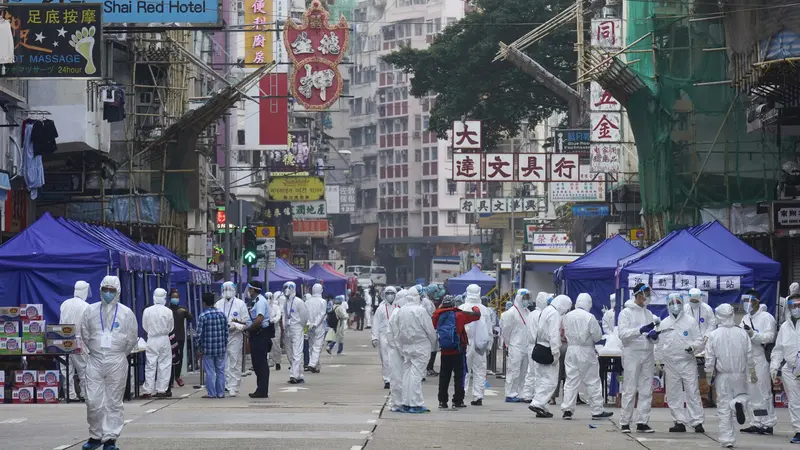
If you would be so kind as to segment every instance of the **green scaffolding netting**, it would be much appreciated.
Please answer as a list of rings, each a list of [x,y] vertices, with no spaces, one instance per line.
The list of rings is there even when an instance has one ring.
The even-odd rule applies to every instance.
[[[704,85],[697,84],[721,82],[729,78],[723,20],[691,20],[699,18],[707,18],[716,6],[710,3],[691,7],[676,0],[627,2],[626,40],[629,45],[649,33],[653,34],[630,48],[625,55],[631,69],[640,77],[647,87],[634,94],[626,105],[638,152],[638,164],[642,201],[645,214],[663,214],[667,228],[696,222],[700,208],[716,208],[739,204],[749,204],[772,199],[780,168],[795,143],[785,139],[782,145],[784,158],[773,134],[761,130],[747,133],[746,111],[750,101],[745,95],[738,95],[729,83]]]

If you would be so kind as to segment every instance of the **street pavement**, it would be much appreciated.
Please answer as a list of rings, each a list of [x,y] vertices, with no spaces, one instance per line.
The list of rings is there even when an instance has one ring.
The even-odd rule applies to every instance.
[[[270,399],[254,401],[245,395],[255,389],[255,376],[243,377],[242,397],[221,399],[202,399],[205,390],[193,388],[199,381],[199,374],[185,375],[186,387],[175,389],[173,399],[125,402],[126,425],[118,444],[123,450],[166,449],[304,449],[382,450],[499,448],[508,449],[631,449],[718,448],[716,409],[706,409],[706,434],[676,434],[666,432],[672,422],[667,408],[653,409],[650,425],[658,431],[650,435],[635,434],[628,436],[618,433],[615,420],[592,421],[587,407],[579,407],[573,421],[563,421],[557,407],[552,407],[553,419],[536,419],[524,404],[503,403],[503,381],[489,376],[490,387],[482,407],[470,407],[456,411],[439,411],[436,406],[437,378],[429,378],[424,385],[425,400],[432,411],[427,414],[392,413],[385,407],[387,391],[383,389],[377,352],[370,345],[369,331],[350,331],[345,337],[345,356],[331,357],[324,353],[322,374],[306,374],[306,385],[289,385],[285,359],[281,372],[271,371]],[[87,436],[84,404],[35,405],[0,405],[0,448],[53,450],[79,449]],[[738,436],[737,447],[748,449],[790,448],[789,439],[793,434],[786,409],[778,409],[779,423],[773,436]]]

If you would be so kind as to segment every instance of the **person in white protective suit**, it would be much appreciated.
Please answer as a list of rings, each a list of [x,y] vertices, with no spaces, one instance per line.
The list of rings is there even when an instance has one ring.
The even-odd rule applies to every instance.
[[[710,384],[714,384],[717,395],[717,412],[719,420],[719,443],[726,448],[733,448],[735,441],[734,419],[741,425],[745,422],[745,409],[748,402],[748,386],[757,381],[751,341],[744,330],[735,326],[733,306],[727,304],[722,304],[716,308],[718,328],[708,334],[705,346],[705,375]],[[747,376],[748,370],[750,374],[750,383],[748,383]]]
[[[780,307],[778,311],[778,317],[776,317],[777,321],[781,323],[791,320],[791,316],[790,307],[787,303],[789,297],[800,294],[800,284],[796,282],[792,282],[789,287],[789,292],[787,297],[780,297]]]
[[[64,301],[60,307],[60,317],[59,324],[70,324],[75,326],[77,348],[81,349],[84,347],[81,335],[81,321],[85,311],[88,306],[87,299],[91,296],[90,289],[90,285],[85,281],[77,281],[74,286],[74,296]],[[69,380],[69,399],[72,401],[77,401],[81,398],[85,398],[86,394],[85,376],[87,360],[87,356],[85,352],[70,354],[69,361],[69,373],[67,374],[63,365],[61,369],[62,376]],[[79,398],[75,385],[75,379],[76,373],[79,380],[80,394]]]
[[[283,327],[282,314],[283,316],[283,309],[280,304],[278,296],[268,292],[263,295],[269,303],[270,321],[273,325],[275,331],[275,335],[272,339],[272,347],[269,353],[269,358],[270,366],[274,366],[275,370],[277,371],[281,370],[281,343]]]
[[[388,346],[388,350],[390,369],[390,393],[389,402],[390,410],[394,412],[403,412],[403,369],[403,358],[392,331],[392,318],[398,313],[400,309],[405,303],[407,294],[407,290],[394,288],[397,292],[393,301],[390,305],[389,319],[386,334],[386,338]],[[385,297],[387,302],[389,297]]]
[[[430,352],[437,340],[431,317],[421,303],[419,291],[411,288],[406,297],[406,304],[401,308],[390,319],[390,328],[395,342],[398,347],[403,358],[402,404],[404,412],[415,413],[422,413],[430,411],[425,407],[422,389],[422,380],[425,375],[426,365],[430,357]]]
[[[594,344],[602,339],[602,332],[595,316],[591,313],[592,301],[591,296],[586,293],[582,293],[577,296],[574,310],[566,314],[563,319],[563,327],[568,346],[566,351],[565,364],[566,379],[564,387],[564,397],[561,407],[564,419],[571,419],[574,413],[580,384],[584,384],[588,393],[588,399],[593,420],[611,417],[614,413],[605,411],[597,355]]]
[[[752,288],[741,298],[745,313],[740,323],[740,327],[744,329],[750,337],[758,383],[749,385],[749,394],[750,398],[748,411],[750,416],[750,426],[739,431],[746,433],[773,434],[773,428],[777,423],[777,417],[774,410],[772,392],[769,373],[769,363],[766,358],[765,346],[774,343],[776,335],[776,321],[766,308],[761,306],[758,292]],[[766,409],[767,414],[755,416],[754,411],[757,406]]]
[[[472,397],[471,406],[481,406],[485,391],[487,368],[487,355],[488,347],[478,348],[476,336],[479,326],[482,326],[485,332],[485,337],[489,339],[485,344],[491,345],[491,335],[493,327],[488,308],[481,303],[481,289],[479,285],[472,284],[467,287],[465,303],[459,308],[463,311],[471,312],[473,307],[479,307],[481,320],[467,324],[465,328],[468,338],[468,344],[466,354],[466,362],[468,371],[464,385],[466,389],[470,380],[472,384]]]
[[[691,317],[698,325],[702,335],[705,336],[716,328],[717,324],[716,317],[712,308],[706,303],[702,301],[702,290],[695,288],[689,290],[688,301],[684,307],[686,314]]]
[[[365,328],[370,329],[372,323],[373,303],[373,298],[370,292],[371,288],[365,287],[363,290],[363,297],[365,301],[364,320],[365,324]]]
[[[282,294],[286,299],[284,311],[284,320],[285,342],[288,360],[290,365],[289,374],[289,384],[299,384],[305,382],[303,374],[303,332],[304,328],[308,322],[308,311],[305,304],[302,300],[296,298],[296,285],[292,282],[285,282]]]
[[[770,373],[773,384],[778,384],[778,373],[780,369],[782,382],[788,398],[788,404],[794,435],[789,443],[800,444],[800,377],[800,356],[800,331],[797,323],[800,318],[800,294],[791,294],[787,300],[787,307],[791,318],[783,323],[778,332],[774,347],[771,354]]]
[[[228,397],[237,397],[241,383],[242,371],[242,361],[244,337],[244,332],[248,324],[249,312],[246,303],[242,300],[236,297],[236,288],[233,282],[228,281],[222,284],[222,298],[216,302],[215,308],[224,314],[228,322],[228,339],[226,351],[225,370],[225,384]]]
[[[529,354],[528,347],[529,342],[526,317],[529,313],[528,306],[532,300],[530,293],[527,289],[519,289],[511,307],[501,314],[501,329],[503,341],[508,350],[508,356],[506,368],[505,391],[505,402],[517,403],[521,401],[520,394],[524,386],[524,378],[528,369]]]
[[[651,291],[648,285],[639,282],[633,289],[634,298],[625,303],[625,308],[619,313],[617,330],[619,338],[623,344],[622,361],[624,376],[622,391],[622,408],[620,414],[620,428],[622,433],[631,433],[630,425],[633,418],[635,396],[638,391],[638,403],[636,423],[636,431],[643,433],[653,433],[654,431],[648,424],[650,417],[655,359],[654,358],[654,344],[658,337],[658,333],[655,329],[660,322],[659,318],[651,313],[647,308],[651,298]]]
[[[413,289],[417,290],[420,296],[422,305],[431,317],[436,309],[435,305],[433,303],[429,298],[427,289],[421,285],[417,284]],[[440,374],[434,370],[436,356],[439,350],[438,338],[432,347],[429,360],[426,369],[426,376],[435,377]]]
[[[600,324],[603,335],[609,335],[614,334],[615,321],[616,315],[615,311],[616,301],[616,295],[614,294],[609,295],[610,308],[607,309],[604,307],[602,316]]]
[[[527,317],[528,345],[526,350],[528,358],[528,366],[524,380],[524,386],[521,395],[521,402],[530,403],[532,400],[534,392],[536,375],[535,371],[536,366],[530,358],[535,344],[534,336],[536,332],[536,325],[540,316],[542,311],[548,306],[548,301],[550,294],[543,292],[539,292],[535,300],[535,309],[529,312]]]
[[[174,328],[174,316],[172,310],[166,307],[167,291],[158,287],[153,294],[153,305],[145,309],[142,316],[142,327],[147,334],[145,378],[142,398],[149,398],[155,393],[155,397],[167,397],[172,367],[172,350],[169,335]]]
[[[372,347],[378,349],[382,367],[382,376],[384,384],[384,389],[391,389],[391,373],[392,373],[389,343],[389,321],[394,308],[393,304],[397,293],[394,287],[389,286],[383,290],[383,301],[378,305],[372,318],[371,329]]]
[[[552,364],[541,364],[532,360],[532,364],[538,365],[535,369],[536,375],[534,393],[529,409],[536,414],[536,418],[549,418],[553,416],[548,410],[547,406],[559,384],[559,365],[561,341],[561,319],[572,307],[572,300],[567,295],[558,295],[552,301],[542,312],[537,320],[535,336],[536,343],[549,348],[554,360]]]
[[[704,335],[696,316],[689,315],[691,309],[684,305],[681,294],[673,293],[668,296],[667,304],[669,316],[661,322],[660,335],[655,347],[655,359],[664,364],[667,402],[675,425],[668,430],[672,432],[685,432],[687,426],[692,427],[698,433],[704,433],[704,413],[699,388],[697,364],[695,354],[703,352]],[[714,318],[714,327],[716,327],[716,318]]]
[[[86,395],[87,417],[90,438],[83,446],[83,450],[94,450],[103,447],[103,450],[118,450],[116,442],[124,426],[124,416],[123,399],[128,373],[128,356],[135,347],[138,337],[138,323],[135,315],[131,309],[120,303],[121,286],[119,278],[115,276],[105,276],[100,285],[101,301],[87,306],[81,321],[81,334],[88,357],[86,373]]]
[[[311,297],[304,303],[308,312],[308,325],[309,329],[308,333],[309,347],[309,358],[308,369],[313,373],[319,373],[320,369],[320,354],[325,341],[327,309],[327,301],[322,297],[323,287],[318,283],[313,285]]]

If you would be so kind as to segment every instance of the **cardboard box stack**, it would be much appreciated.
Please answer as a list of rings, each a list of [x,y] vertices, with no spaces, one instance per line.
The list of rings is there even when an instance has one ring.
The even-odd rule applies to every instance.
[[[65,324],[57,325],[46,325],[46,344],[45,353],[49,354],[70,353],[81,353],[77,345],[76,336],[77,331],[75,325]]]
[[[0,404],[4,404],[6,396],[5,395],[5,371],[1,369],[0,370]]]
[[[20,335],[21,328],[20,323],[20,307],[0,307],[0,355],[17,355],[21,354],[22,348],[22,341]]]
[[[43,318],[43,304],[22,304],[20,307],[20,316],[22,320],[22,355],[33,355],[44,354],[44,349],[46,324]]]

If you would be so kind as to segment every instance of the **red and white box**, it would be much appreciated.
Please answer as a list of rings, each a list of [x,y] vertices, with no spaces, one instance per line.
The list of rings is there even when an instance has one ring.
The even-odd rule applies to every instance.
[[[0,369],[0,390],[2,390],[2,388],[5,384],[5,370]]]
[[[47,386],[43,387],[36,388],[36,403],[58,403],[58,387]]]
[[[23,320],[43,320],[43,304],[20,304],[20,318]]]
[[[15,376],[15,380],[14,387],[35,387],[38,379],[38,375],[37,371],[33,370],[18,370],[14,372]]]
[[[37,387],[52,386],[59,387],[60,373],[58,370],[43,370],[38,372]]]
[[[30,404],[35,403],[36,398],[35,395],[35,387],[15,387],[12,391],[12,403],[17,404]]]

